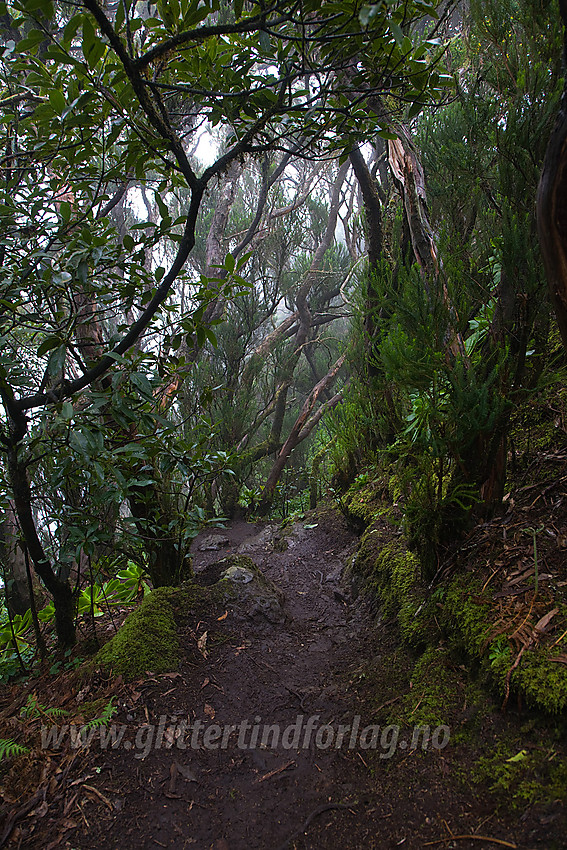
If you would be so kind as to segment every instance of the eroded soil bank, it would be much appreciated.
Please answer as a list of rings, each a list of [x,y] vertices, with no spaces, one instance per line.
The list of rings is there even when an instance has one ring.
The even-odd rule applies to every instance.
[[[441,672],[451,696],[444,716],[423,716],[422,683],[410,679],[416,662],[400,649],[395,623],[378,619],[365,600],[354,598],[342,575],[359,541],[338,512],[324,510],[281,531],[276,525],[239,523],[200,536],[194,546],[196,571],[233,554],[249,557],[275,586],[272,606],[243,604],[221,597],[205,610],[175,607],[181,658],[180,671],[162,675],[145,674],[132,682],[93,677],[83,698],[91,700],[113,694],[119,710],[113,721],[126,731],[119,747],[102,749],[99,735],[86,751],[65,746],[53,752],[35,787],[46,791],[14,825],[7,846],[90,848],[194,848],[200,850],[375,848],[472,847],[566,848],[565,812],[558,801],[509,807],[506,793],[489,792],[490,777],[482,776],[478,766],[497,753],[502,741],[522,740],[522,729],[534,721],[512,707],[504,715],[454,661],[446,661]],[[399,699],[415,694],[415,707],[400,718],[395,712]],[[14,813],[34,788],[26,788],[20,801],[8,801]],[[502,749],[503,773],[510,753]],[[416,720],[430,729],[415,731]],[[69,692],[68,705],[78,695]]]

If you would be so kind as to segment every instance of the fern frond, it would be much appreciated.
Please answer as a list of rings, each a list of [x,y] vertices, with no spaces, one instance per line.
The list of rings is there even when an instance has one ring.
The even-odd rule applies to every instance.
[[[10,739],[0,739],[0,760],[7,758],[11,758],[28,753],[29,749]]]
[[[88,730],[90,729],[94,729],[108,726],[109,722],[116,713],[117,709],[113,704],[113,699],[112,697],[103,710],[100,716],[91,720],[85,724],[84,728]]]

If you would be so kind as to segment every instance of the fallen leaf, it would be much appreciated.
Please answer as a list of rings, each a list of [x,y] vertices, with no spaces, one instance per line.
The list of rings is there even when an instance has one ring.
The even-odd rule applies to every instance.
[[[205,659],[207,658],[208,654],[206,647],[207,639],[207,630],[202,635],[197,642],[197,646],[199,650]]]
[[[528,754],[526,750],[521,750],[515,755],[505,760],[508,762],[513,763],[519,762],[523,760],[527,757]]]
[[[553,617],[559,612],[559,608],[554,608],[540,619],[534,628],[534,632],[539,633],[544,633],[545,629]]]
[[[40,818],[45,816],[49,810],[49,806],[47,802],[43,801],[39,807],[32,812],[31,812],[30,816],[33,815]]]
[[[213,707],[209,704],[206,703],[204,707],[204,712],[212,721],[215,717],[215,711]]]
[[[189,781],[194,782],[198,781],[196,776],[193,770],[189,766],[180,764],[175,761],[176,768],[178,773],[182,776]]]

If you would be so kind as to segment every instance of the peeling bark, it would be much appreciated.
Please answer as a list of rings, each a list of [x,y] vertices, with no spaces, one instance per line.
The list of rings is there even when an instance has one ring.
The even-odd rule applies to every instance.
[[[5,595],[6,605],[11,614],[24,614],[31,606],[31,600],[26,567],[23,549],[21,544],[14,503],[10,499],[4,512],[4,518],[0,525],[0,556],[4,569]]]

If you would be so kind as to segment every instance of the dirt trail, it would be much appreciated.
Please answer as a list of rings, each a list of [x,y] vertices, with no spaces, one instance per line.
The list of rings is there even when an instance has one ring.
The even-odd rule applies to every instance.
[[[407,735],[401,733],[394,751],[390,732],[367,749],[372,732],[361,742],[360,729],[376,723],[360,689],[362,664],[391,650],[389,629],[377,626],[362,602],[351,600],[340,576],[357,542],[340,515],[331,512],[296,525],[287,537],[277,533],[277,527],[239,522],[212,535],[227,541],[217,549],[198,551],[204,536],[195,541],[195,564],[197,571],[235,551],[248,555],[283,592],[285,620],[270,623],[264,616],[239,617],[237,610],[216,610],[199,622],[185,622],[185,656],[180,676],[155,677],[136,684],[116,720],[132,725],[162,722],[163,740],[173,746],[148,749],[146,756],[134,749],[92,750],[82,772],[93,791],[82,807],[83,821],[66,846],[82,850],[114,848],[175,848],[181,850],[283,850],[287,848],[420,848],[429,846],[489,849],[502,846],[551,847],[529,824],[494,818],[489,800],[474,799],[451,778],[455,758],[448,748],[411,751]],[[205,747],[201,736],[198,748],[179,749],[174,738],[182,719],[202,722],[204,730],[218,724],[227,746]],[[260,745],[266,725],[279,727],[280,741],[273,747],[273,736]],[[456,835],[477,834],[477,838],[446,844],[450,829]],[[196,639],[208,631],[207,657],[196,649]],[[349,745],[355,716],[362,716],[353,749]],[[347,727],[342,746],[336,747],[339,725]],[[241,726],[244,721],[257,729],[258,745],[251,746],[254,729]],[[504,844],[478,838],[486,833]],[[392,681],[391,700],[396,698],[396,681]],[[228,724],[239,727],[228,735]],[[299,723],[300,738],[292,739]]]

